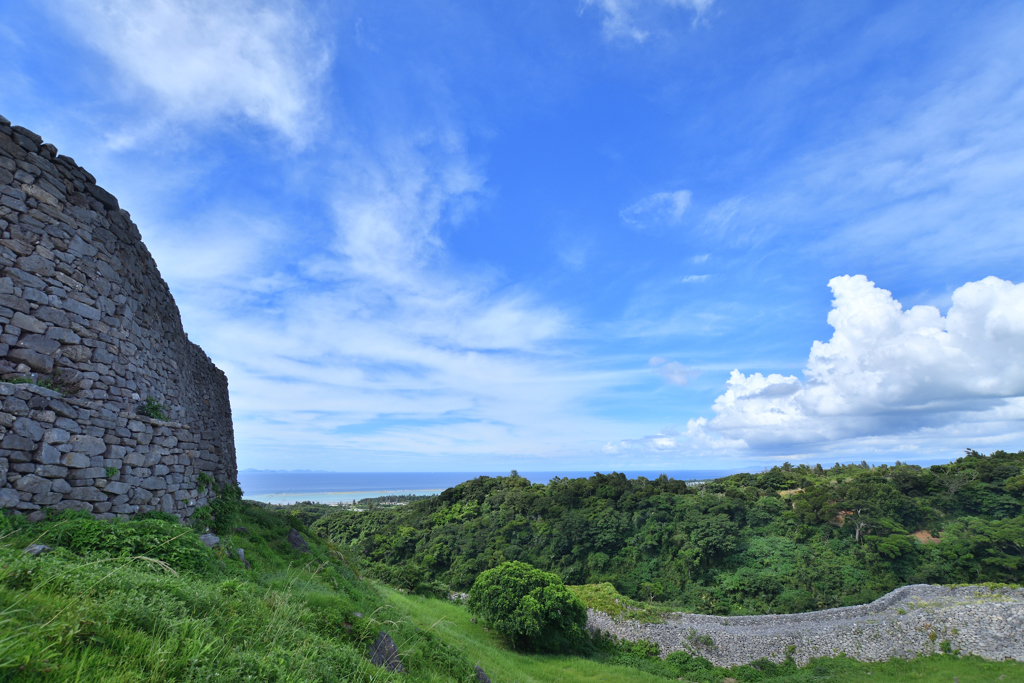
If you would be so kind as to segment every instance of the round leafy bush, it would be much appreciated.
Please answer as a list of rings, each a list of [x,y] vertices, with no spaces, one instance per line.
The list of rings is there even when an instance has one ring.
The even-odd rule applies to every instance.
[[[582,602],[565,587],[558,576],[535,568],[529,564],[517,561],[506,563],[481,573],[477,578],[469,594],[468,605],[471,612],[482,618],[509,640],[518,649],[542,652],[566,652],[576,650],[587,641],[584,628],[587,618],[586,609]]]

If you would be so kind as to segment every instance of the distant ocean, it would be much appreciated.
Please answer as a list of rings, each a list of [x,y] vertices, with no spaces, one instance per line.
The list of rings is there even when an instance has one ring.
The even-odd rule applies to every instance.
[[[499,472],[381,473],[358,473],[295,471],[248,470],[239,470],[238,477],[245,498],[269,503],[286,504],[305,501],[324,503],[350,502],[360,499],[392,495],[435,495],[462,482],[481,476],[508,476],[508,471]],[[650,471],[625,471],[626,476],[631,479],[641,476],[652,479],[664,474],[677,480],[692,481],[711,479],[736,473],[740,470],[676,471],[672,470]],[[592,476],[593,472],[574,471],[524,472],[518,473],[534,483],[546,483],[555,477],[584,478]]]

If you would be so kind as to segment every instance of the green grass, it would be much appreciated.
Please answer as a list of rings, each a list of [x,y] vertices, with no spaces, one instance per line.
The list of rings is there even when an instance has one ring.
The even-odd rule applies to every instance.
[[[475,664],[481,666],[492,680],[513,683],[596,681],[611,683],[667,681],[676,679],[720,683],[726,676],[741,681],[771,681],[781,683],[825,683],[829,682],[902,683],[916,681],[950,683],[955,675],[963,683],[1001,680],[1007,683],[1024,681],[1024,664],[1015,662],[988,662],[976,657],[941,656],[876,663],[865,663],[843,657],[814,660],[807,666],[798,668],[791,664],[768,666],[762,672],[750,666],[725,669],[712,667],[703,675],[686,676],[658,658],[620,657],[620,662],[629,661],[632,666],[612,661],[616,657],[600,656],[593,658],[529,655],[509,650],[501,637],[481,623],[473,623],[470,615],[463,606],[435,599],[385,590],[386,599],[422,628],[430,628],[461,651]]]
[[[473,623],[472,617],[464,606],[440,600],[384,589],[388,602],[407,614],[413,623],[432,630],[464,653],[473,664],[481,666],[493,681],[527,683],[546,681],[596,681],[614,683],[631,681],[664,683],[664,678],[647,674],[630,667],[610,665],[596,660],[578,657],[523,654],[510,650],[501,636],[481,623]]]
[[[20,518],[0,518],[0,681],[153,682],[159,681],[408,682],[474,681],[473,665],[480,665],[495,682],[652,682],[678,679],[718,683],[728,676],[741,681],[952,681],[1024,681],[1024,665],[945,656],[872,664],[843,659],[819,660],[802,669],[787,665],[717,669],[675,654],[666,661],[650,656],[648,647],[604,644],[590,657],[530,655],[510,650],[498,634],[473,620],[463,605],[401,593],[362,577],[353,557],[307,533],[311,554],[297,554],[285,540],[291,527],[306,531],[297,518],[244,502],[227,518],[220,519],[221,545],[211,551],[200,543],[195,532],[159,515],[122,522],[99,522],[80,514],[66,513],[33,525]],[[368,645],[383,629],[397,642],[407,674],[393,674],[368,663]],[[31,543],[45,543],[55,550],[34,558],[21,551]],[[616,599],[599,585],[583,592],[593,600]],[[253,568],[246,571],[236,554],[241,547]]]
[[[622,617],[646,623],[664,623],[664,612],[619,594],[611,583],[601,583],[566,587],[589,608],[603,612],[613,617]]]
[[[99,522],[70,513],[36,524],[7,520],[0,546],[0,681],[296,681],[387,681],[410,680],[369,664],[367,648],[380,630],[388,631],[404,651],[406,665],[418,681],[468,680],[472,670],[467,660],[432,634],[418,632],[405,615],[388,606],[378,587],[363,579],[339,551],[307,535],[312,553],[299,555],[285,540],[291,525],[285,517],[253,506],[243,506],[235,521],[247,531],[222,535],[221,547],[212,551],[199,544],[194,531],[161,519],[142,519],[129,522]],[[26,556],[21,550],[34,541],[51,545],[55,550],[39,557]],[[235,551],[241,546],[254,569],[246,572]]]

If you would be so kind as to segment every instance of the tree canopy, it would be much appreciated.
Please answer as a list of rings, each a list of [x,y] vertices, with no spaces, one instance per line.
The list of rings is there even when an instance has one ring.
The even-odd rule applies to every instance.
[[[1021,582],[1024,578],[1022,495],[1024,491],[1024,452],[982,454],[969,450],[965,456],[943,466],[886,465],[778,466],[760,473],[734,475],[694,486],[666,477],[629,479],[620,472],[576,479],[554,478],[547,485],[533,483],[520,476],[475,478],[426,500],[393,509],[359,513],[331,512],[312,524],[317,533],[361,551],[372,574],[395,585],[422,592],[466,591],[482,572],[516,560],[558,575],[567,584],[611,583],[620,593],[641,601],[667,602],[676,607],[713,614],[791,612],[863,603],[907,583]]]

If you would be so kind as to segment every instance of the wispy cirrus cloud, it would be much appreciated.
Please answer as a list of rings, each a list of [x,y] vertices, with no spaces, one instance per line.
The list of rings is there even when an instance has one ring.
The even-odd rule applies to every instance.
[[[347,173],[337,178],[331,193],[333,234],[292,273],[276,273],[272,258],[258,262],[259,276],[239,278],[237,268],[189,283],[183,305],[192,324],[204,330],[204,347],[226,369],[230,379],[239,447],[262,456],[247,463],[270,467],[283,442],[304,450],[306,461],[330,468],[334,458],[372,454],[408,464],[419,458],[473,456],[496,458],[524,455],[555,456],[583,440],[596,450],[617,428],[614,422],[582,414],[578,405],[626,379],[621,373],[593,370],[572,360],[560,346],[574,333],[570,316],[523,286],[506,286],[492,272],[452,266],[441,231],[485,188],[485,179],[450,129],[433,135],[393,136],[381,146],[360,149],[346,159]]]
[[[626,224],[639,229],[658,227],[670,227],[680,224],[685,213],[691,202],[691,193],[685,189],[676,191],[655,193],[631,205],[620,212],[620,217]]]
[[[294,3],[247,0],[189,0],[181,3],[170,0],[103,0],[97,3],[80,0],[51,0],[49,7],[79,39],[107,58],[132,89],[154,99],[162,120],[189,121],[242,116],[271,128],[300,146],[312,136],[319,113],[317,87],[330,61],[330,43],[316,33],[317,20]],[[141,132],[155,133],[153,120],[137,131],[122,131],[112,142],[121,148],[133,146]]]
[[[581,7],[595,6],[603,13],[602,32],[606,40],[625,40],[640,43],[646,42],[650,35],[650,30],[645,20],[647,15],[652,9],[663,8],[687,9],[693,12],[695,22],[701,18],[712,5],[715,0],[583,0]]]
[[[648,364],[653,369],[670,384],[677,386],[684,386],[699,373],[696,369],[687,367],[676,361],[669,361],[664,358],[656,356],[651,358]]]

